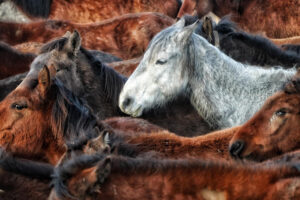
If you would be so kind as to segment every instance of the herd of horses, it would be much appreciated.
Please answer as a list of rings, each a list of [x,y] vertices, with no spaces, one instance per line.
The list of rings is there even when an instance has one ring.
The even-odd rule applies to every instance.
[[[82,1],[50,0],[37,1],[31,0],[0,0],[0,5],[9,2],[27,18],[30,22],[0,21],[0,199],[46,199],[53,200],[76,199],[126,199],[130,200],[151,199],[174,200],[199,199],[203,200],[278,199],[300,199],[300,80],[300,2],[293,0],[278,1],[272,0],[261,1],[221,0],[130,0],[102,1],[86,0]]]

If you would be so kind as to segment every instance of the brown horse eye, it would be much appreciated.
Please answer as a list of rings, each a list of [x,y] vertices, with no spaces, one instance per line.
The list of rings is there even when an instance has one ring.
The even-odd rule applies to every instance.
[[[19,110],[23,110],[21,109],[27,108],[27,105],[14,104],[13,103],[12,108]]]
[[[278,116],[282,116],[281,117],[285,115],[287,112],[285,110],[281,109],[277,111],[274,113]]]

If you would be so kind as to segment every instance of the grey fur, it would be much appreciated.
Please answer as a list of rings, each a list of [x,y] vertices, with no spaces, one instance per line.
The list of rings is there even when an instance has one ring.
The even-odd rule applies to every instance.
[[[138,116],[142,114],[143,110],[162,105],[179,95],[183,94],[189,97],[191,102],[201,116],[214,128],[224,128],[242,124],[252,116],[262,105],[266,99],[281,88],[285,82],[291,78],[295,73],[295,69],[285,70],[281,68],[271,69],[264,69],[253,66],[245,65],[235,61],[210,44],[203,38],[193,33],[196,24],[184,27],[184,18],[174,25],[164,30],[155,36],[144,55],[144,57],[135,71],[125,84],[119,98],[119,106],[122,111],[133,116]]]

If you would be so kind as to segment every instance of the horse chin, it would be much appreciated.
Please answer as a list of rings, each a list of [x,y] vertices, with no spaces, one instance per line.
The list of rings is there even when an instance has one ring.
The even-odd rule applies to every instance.
[[[143,111],[143,107],[140,105],[136,105],[138,106],[133,106],[125,108],[124,111],[122,108],[121,110],[125,113],[133,117],[140,117],[142,115]]]

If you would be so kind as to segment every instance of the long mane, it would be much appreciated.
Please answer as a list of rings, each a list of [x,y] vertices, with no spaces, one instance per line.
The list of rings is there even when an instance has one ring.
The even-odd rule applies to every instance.
[[[54,133],[63,133],[64,138],[68,141],[72,141],[79,137],[89,137],[93,138],[95,131],[93,131],[94,126],[98,126],[101,130],[103,129],[102,125],[90,111],[87,107],[84,106],[81,100],[72,93],[72,92],[65,88],[59,80],[55,79],[54,82],[57,92],[55,102],[53,106],[52,113],[51,121]]]

